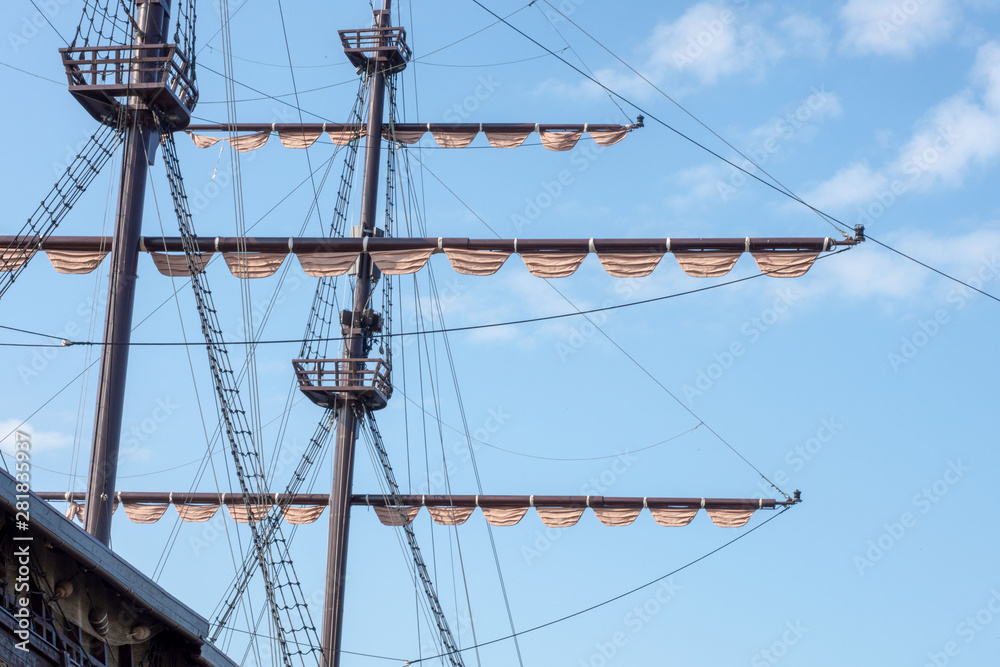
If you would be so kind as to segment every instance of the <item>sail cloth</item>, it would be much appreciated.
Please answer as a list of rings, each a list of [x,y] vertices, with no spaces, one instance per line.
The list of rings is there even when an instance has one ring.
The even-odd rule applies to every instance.
[[[475,507],[427,507],[428,511],[434,522],[440,525],[460,525],[465,523],[474,511]]]
[[[585,253],[544,252],[546,253],[529,253],[521,254],[521,258],[527,268],[534,276],[542,278],[551,278],[566,277],[574,273],[586,257]]]
[[[224,259],[232,274],[237,277],[247,279],[269,277],[275,273],[284,261],[286,255],[278,253],[223,253]]]
[[[315,131],[297,130],[284,130],[277,133],[282,145],[287,148],[308,148],[321,136],[322,130]]]
[[[433,251],[432,247],[427,249],[409,250],[370,251],[371,259],[381,272],[387,275],[404,275],[414,273],[424,267]]]
[[[816,253],[792,251],[776,251],[765,253],[755,252],[751,254],[763,274],[774,277],[797,277],[802,275],[810,268],[817,257]]]
[[[689,276],[702,278],[719,277],[726,275],[733,267],[742,253],[726,252],[684,252],[675,254],[676,259],[681,267]]]
[[[402,526],[410,524],[419,512],[420,507],[374,507],[375,512],[382,524],[389,526]]]
[[[539,132],[542,145],[548,150],[557,151],[567,151],[574,148],[582,135],[581,131],[568,131],[562,132],[543,130]]]
[[[303,253],[296,255],[305,274],[314,277],[330,277],[343,275],[353,266],[360,253],[344,253],[328,252],[324,253],[308,254]]]
[[[557,278],[570,276],[581,266],[588,254],[595,254],[601,265],[610,276],[624,278],[648,276],[655,270],[667,252],[546,251],[517,252],[530,273],[539,278]],[[369,250],[376,266],[386,275],[405,275],[420,271],[433,254],[445,254],[455,272],[467,275],[487,276],[496,273],[513,253],[503,250],[472,250],[461,248],[424,248],[397,250]],[[288,254],[295,254],[305,274],[314,277],[340,276],[348,272],[359,256],[359,251],[332,252],[287,251],[281,252],[221,252],[231,273],[238,278],[251,279],[271,277],[280,268]],[[811,269],[820,251],[784,250],[755,250],[750,253],[762,273],[770,277],[789,278],[801,276]],[[728,274],[744,253],[737,251],[677,251],[672,253],[680,267],[687,275],[700,278],[716,278]],[[108,255],[107,251],[45,249],[55,271],[67,274],[85,274],[94,271]],[[177,277],[190,275],[185,254],[148,251],[160,274]],[[0,262],[0,271],[15,271],[24,260],[20,250],[9,250],[11,261]],[[213,258],[213,252],[200,252],[194,258],[195,270],[202,272]]]
[[[645,277],[653,271],[662,259],[663,254],[656,253],[631,254],[627,253],[598,253],[599,261],[607,273],[614,277]]]
[[[168,504],[154,504],[124,503],[124,509],[127,516],[133,523],[148,524],[156,523],[166,512],[169,506]]]
[[[395,142],[409,145],[417,143],[425,133],[425,129],[409,130],[398,130],[394,128],[387,127],[383,129],[383,137]]]
[[[463,148],[469,145],[474,140],[479,131],[474,129],[470,130],[466,129],[465,130],[447,131],[443,130],[433,131],[432,134],[435,141],[441,148]]]
[[[89,274],[99,266],[109,251],[62,251],[48,250],[46,253],[53,267],[57,272],[65,274]]]
[[[454,249],[449,248],[444,251],[454,270],[460,274],[483,276],[494,274],[504,263],[511,253],[502,251],[485,251]]]
[[[247,152],[259,149],[266,144],[270,136],[270,131],[264,131],[246,135],[226,137],[226,139],[235,150],[239,152]]]
[[[615,129],[591,129],[585,124],[582,129],[553,129],[535,124],[512,125],[468,124],[422,125],[407,124],[398,126],[383,125],[382,136],[388,140],[407,145],[417,144],[428,132],[440,148],[463,148],[469,146],[480,134],[484,134],[490,146],[498,148],[513,148],[522,146],[532,133],[537,133],[542,146],[551,151],[567,151],[573,149],[585,134],[590,136],[598,146],[609,147],[623,140],[634,126],[609,126]],[[284,126],[245,134],[223,137],[200,134],[187,130],[197,148],[210,148],[225,138],[236,151],[245,152],[255,150],[265,146],[272,132],[277,134],[282,145],[288,148],[309,148],[325,133],[334,145],[343,146],[365,135],[365,128],[330,124],[331,130],[324,125]],[[226,131],[225,126],[210,129],[217,131]]]
[[[515,148],[521,146],[531,133],[530,129],[523,131],[506,132],[496,131],[486,131],[485,134],[490,145],[496,148]]]
[[[755,510],[749,509],[707,509],[706,511],[715,525],[721,527],[741,527],[747,523]]]
[[[526,514],[529,508],[523,507],[521,508],[482,508],[483,515],[487,522],[494,526],[505,527],[516,525]]]
[[[334,145],[339,146],[345,146],[366,134],[365,127],[346,127],[338,130],[331,130],[326,132]]]
[[[26,250],[22,248],[8,248],[0,251],[0,271],[10,272],[18,269],[35,254],[35,249],[30,249]]]
[[[189,277],[191,273],[189,267],[186,255],[176,255],[163,253],[151,252],[150,254],[157,269],[162,275],[180,277]],[[213,253],[200,253],[192,255],[192,264],[194,265],[195,273],[200,274],[205,268],[211,259]]]
[[[285,506],[282,510],[285,519],[289,524],[300,525],[312,523],[316,521],[325,509],[325,506],[320,505],[316,506]]]
[[[227,505],[226,507],[232,519],[238,523],[256,523],[266,517],[271,508],[271,505],[249,505],[240,504],[238,505]]]
[[[641,508],[594,508],[594,513],[603,525],[608,526],[627,526],[632,524],[641,512]]]
[[[186,522],[205,522],[214,517],[220,506],[218,505],[192,505],[179,503],[175,503],[175,509],[179,517]]]

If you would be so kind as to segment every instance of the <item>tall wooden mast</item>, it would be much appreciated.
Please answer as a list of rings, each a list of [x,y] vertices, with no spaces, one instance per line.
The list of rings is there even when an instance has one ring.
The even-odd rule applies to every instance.
[[[119,449],[135,290],[136,270],[148,167],[152,161],[157,145],[152,113],[137,93],[128,97],[125,151],[122,163],[105,322],[97,404],[88,481],[88,496],[91,500],[86,506],[85,527],[88,532],[106,545],[110,543],[110,533]],[[145,0],[137,3],[137,21],[133,44],[133,61],[152,55],[146,45],[162,45],[169,29],[169,0]],[[144,71],[141,66],[132,69],[128,84],[137,88],[156,82],[161,70]]]
[[[343,620],[344,593],[355,447],[359,426],[357,415],[359,402],[369,400],[372,392],[337,392],[334,403],[338,413],[333,459],[334,468],[330,501],[330,517],[322,634],[322,644],[326,665],[339,667]],[[360,223],[360,237],[375,237],[386,72],[390,67],[397,71],[406,63],[408,52],[400,32],[390,28],[391,0],[383,0],[383,9],[374,11],[374,27],[369,30],[340,31],[346,55],[370,79],[367,129]],[[334,368],[348,367],[347,374],[358,373],[357,381],[349,381],[348,385],[361,386],[373,332],[380,318],[368,305],[376,277],[370,256],[361,255],[358,260],[352,312],[342,315],[345,336],[342,359]]]
[[[125,138],[115,224],[96,412],[88,481],[88,498],[85,517],[86,530],[107,546],[109,542],[117,469],[135,291],[136,271],[148,169],[158,147],[157,123],[175,130],[187,127],[198,96],[191,65],[177,45],[168,43],[171,0],[136,0],[133,13],[127,17],[134,28],[131,44],[73,45],[60,50],[70,92],[95,120],[121,130]]]

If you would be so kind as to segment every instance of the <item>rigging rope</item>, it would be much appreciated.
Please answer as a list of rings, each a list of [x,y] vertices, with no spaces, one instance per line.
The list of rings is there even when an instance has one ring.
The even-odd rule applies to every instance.
[[[336,277],[320,277],[318,281],[298,358],[327,358],[331,331],[335,323],[339,330],[340,321],[336,290]],[[329,232],[329,237],[343,237],[347,227],[347,220],[355,176],[360,141],[352,141],[348,144]],[[362,119],[369,82],[367,76],[360,81],[350,117],[350,123],[362,128]]]
[[[0,252],[0,299],[7,292],[47,238],[52,234],[101,170],[116,152],[123,140],[128,115],[120,108],[114,119],[98,128],[72,162],[8,246]],[[20,247],[20,241],[31,238],[33,243]]]
[[[298,493],[310,468],[322,455],[331,440],[336,415],[333,410],[327,410],[321,419],[307,447],[276,505],[280,511],[271,513],[261,522],[263,525],[262,534],[264,538],[269,540],[278,530],[284,511],[292,500],[292,494]],[[213,642],[218,637],[235,608],[237,601],[245,591],[256,571],[254,564],[254,554],[246,555],[242,568],[237,574],[230,587],[231,591],[224,604],[220,605],[224,611],[218,611],[213,623],[215,629],[212,636]]]
[[[464,667],[460,652],[451,632],[423,557],[411,524],[407,524],[403,526],[414,564],[439,630],[440,639],[445,648],[445,654],[453,667]],[[374,447],[382,466],[385,478],[388,483],[393,507],[403,507],[398,485],[380,433],[374,418],[368,410],[360,406],[356,406],[355,411],[356,418],[367,427],[372,437]]]
[[[317,648],[292,650],[292,646],[318,646],[319,641],[288,551],[288,546],[280,524],[280,511],[272,507],[262,518],[278,523],[274,533],[266,540],[256,519],[257,514],[254,500],[267,493],[267,485],[258,447],[241,401],[239,388],[232,370],[211,294],[204,275],[196,271],[196,242],[191,227],[191,216],[179,168],[173,136],[161,126],[161,141],[171,192],[191,276],[191,282],[200,318],[221,418],[228,439],[245,508],[250,518],[248,522],[258,565],[262,574],[270,613],[270,619],[277,637],[282,661],[285,667],[291,667],[293,655],[298,657],[301,664],[307,664],[302,656],[316,657]],[[299,641],[299,635],[305,635],[306,641]]]

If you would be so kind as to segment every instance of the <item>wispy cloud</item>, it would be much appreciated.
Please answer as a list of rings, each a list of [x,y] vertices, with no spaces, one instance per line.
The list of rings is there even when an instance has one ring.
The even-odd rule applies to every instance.
[[[886,188],[887,177],[863,162],[857,162],[837,171],[830,179],[814,188],[803,197],[805,201],[821,209],[829,209],[846,206],[874,199],[878,193]]]
[[[912,175],[919,172],[927,172],[932,178],[921,181],[924,186],[936,181],[959,186],[970,166],[984,163],[1000,154],[1000,42],[990,42],[979,49],[971,77],[973,86],[945,100],[932,109],[892,166],[893,171]]]
[[[733,162],[750,173],[758,173],[757,167],[769,170],[773,161],[796,145],[808,142],[814,137],[821,125],[829,119],[841,116],[843,111],[840,96],[821,87],[815,87],[796,105],[790,105],[765,122],[730,139],[750,160],[736,156]],[[673,175],[670,180],[678,186],[678,193],[668,198],[668,203],[679,209],[709,201],[730,201],[750,179],[745,173],[720,161],[684,169]]]
[[[884,55],[900,57],[909,57],[923,48],[942,41],[951,35],[959,22],[960,14],[959,2],[952,0],[915,1],[901,2],[897,0],[850,0],[840,9],[840,17],[844,27],[844,34],[840,44],[842,52],[852,55]]]
[[[789,15],[773,26],[768,26],[745,9],[731,4],[698,3],[674,20],[657,23],[642,44],[643,61],[642,76],[657,85],[668,85],[675,95],[712,85],[734,75],[762,76],[776,62],[791,55],[825,56],[828,49],[828,31],[818,19],[798,14]],[[643,97],[654,92],[639,76],[618,67],[599,69],[594,75],[605,86],[623,95]],[[602,95],[601,88],[590,82],[570,86],[548,81],[546,89],[562,94],[581,95]]]
[[[12,433],[0,441],[0,449],[9,454],[15,451],[15,429],[28,434],[31,439],[31,452],[49,451],[66,447],[72,444],[73,438],[69,435],[54,431],[38,431],[29,423],[22,424],[20,419],[0,420],[0,437]]]
[[[910,190],[926,190],[937,186],[960,187],[972,167],[983,166],[1000,156],[1000,42],[990,42],[979,48],[967,88],[943,100],[928,111],[916,125],[911,135],[900,147],[895,157],[876,168],[861,160],[841,169],[829,179],[815,186],[802,197],[819,208],[835,209],[852,206],[865,201],[892,200]]]

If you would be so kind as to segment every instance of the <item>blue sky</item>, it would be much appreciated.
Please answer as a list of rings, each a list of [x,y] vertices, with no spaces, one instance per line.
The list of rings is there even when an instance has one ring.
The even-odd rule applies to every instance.
[[[450,348],[484,493],[767,497],[761,477],[700,422],[788,492],[801,488],[804,502],[754,533],[655,586],[519,639],[524,664],[985,665],[1000,651],[1000,584],[995,503],[1000,304],[871,243],[821,261],[799,280],[765,278],[595,316],[451,334]],[[429,137],[408,151],[416,189],[403,193],[417,211],[395,235],[527,238],[840,236],[823,218],[690,144],[659,120],[743,167],[745,160],[691,117],[701,121],[814,207],[986,292],[1000,295],[1000,227],[996,194],[1000,151],[1000,25],[996,1],[907,2],[620,4],[567,0],[554,4],[484,3],[514,25],[647,112],[646,126],[609,149],[584,140],[570,153],[528,145],[516,150],[437,149]],[[415,59],[400,79],[399,117],[412,122],[630,122],[638,114],[520,35],[471,2],[434,2],[394,7],[395,23],[406,26]],[[596,604],[680,568],[774,515],[759,511],[744,529],[715,528],[702,513],[687,528],[661,528],[644,514],[629,528],[606,528],[588,513],[574,528],[550,532],[531,514],[515,527],[492,530],[516,629],[524,630]],[[79,16],[76,3],[15,0],[0,7],[0,68],[8,93],[2,135],[5,234],[14,234],[95,126],[64,88],[55,29],[71,36]],[[317,122],[346,121],[358,84],[334,30],[369,25],[368,5],[283,6],[288,50],[276,2],[249,0],[231,21],[238,118],[246,122],[297,122]],[[203,350],[141,346],[132,352],[119,487],[123,490],[234,490],[221,449],[198,476],[217,419]],[[684,275],[669,257],[647,279],[611,279],[592,257],[571,278],[534,279],[514,257],[490,279],[457,275],[440,256],[427,269],[396,284],[393,330],[439,327],[502,322],[641,300],[714,284]],[[76,345],[67,349],[3,347],[0,438],[23,422],[34,436],[36,490],[82,490],[93,420],[96,349]],[[394,344],[397,393],[378,419],[401,485],[415,491],[477,493],[444,339],[429,337]],[[353,513],[344,649],[403,660],[434,654],[395,533],[362,508]],[[205,524],[177,524],[172,513],[152,527],[114,518],[113,548],[207,617],[222,598],[249,533],[220,514]],[[246,223],[262,236],[316,235],[332,214],[342,157],[321,181],[334,147],[321,141],[307,151],[284,149],[276,139],[240,159]],[[478,513],[456,531],[432,525],[424,512],[417,532],[462,646],[481,642],[511,633],[484,520]],[[99,340],[108,265],[87,276],[59,275],[39,256],[0,303],[0,323],[78,340]],[[320,414],[291,388],[294,345],[267,345],[257,355],[261,441],[273,462],[273,485],[283,488]],[[198,149],[180,134],[180,158],[201,236],[236,234],[230,149]],[[160,275],[142,256],[134,341],[199,340],[191,288]],[[248,283],[254,322],[266,340],[301,336],[315,284],[290,260],[277,276]],[[200,6],[198,120],[226,121],[218,9]],[[97,235],[107,228],[117,180],[108,167],[58,230],[60,234]],[[319,622],[327,516],[295,532],[296,567]],[[228,339],[245,336],[239,282],[220,263],[207,270]],[[147,189],[144,233],[176,234],[160,159]],[[359,446],[354,490],[379,492],[378,477],[365,446]],[[482,665],[517,664],[512,641],[481,649]],[[241,661],[248,623],[241,617],[224,645]],[[329,454],[316,467],[313,491],[329,489]],[[758,272],[745,256],[727,280]],[[393,664],[390,660],[347,656],[344,665]],[[5,331],[2,342],[39,343],[39,339]]]

